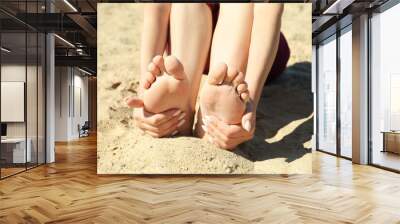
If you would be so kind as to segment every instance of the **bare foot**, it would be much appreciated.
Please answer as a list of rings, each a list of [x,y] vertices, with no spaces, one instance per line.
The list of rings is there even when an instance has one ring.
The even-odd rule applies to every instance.
[[[226,64],[218,64],[209,74],[207,83],[205,83],[200,95],[200,108],[201,112],[199,115],[199,124],[202,125],[202,117],[207,116],[213,116],[228,124],[240,124],[244,113],[246,109],[246,102],[249,98],[249,92],[248,94],[247,84],[244,80],[244,73],[231,69],[229,71]],[[204,134],[197,133],[200,137]]]
[[[181,119],[177,122],[178,132],[182,135],[187,135],[191,134],[192,130],[193,116],[190,110],[190,86],[182,65],[176,57],[172,56],[168,56],[164,58],[161,56],[155,56],[148,67],[148,71],[144,77],[144,83],[143,81],[144,90],[143,95],[144,109],[149,112],[154,113],[159,113],[173,108],[180,109],[182,112]]]

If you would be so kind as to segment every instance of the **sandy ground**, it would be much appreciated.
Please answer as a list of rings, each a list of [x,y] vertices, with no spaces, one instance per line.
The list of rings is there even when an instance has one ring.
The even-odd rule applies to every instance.
[[[98,174],[227,174],[231,173],[244,174],[311,173],[311,139],[313,124],[311,82],[311,4],[286,4],[282,27],[283,32],[287,38],[290,46],[292,55],[287,69],[283,75],[269,84],[264,90],[257,114],[257,127],[254,139],[242,145],[235,151],[231,152],[219,149],[202,140],[192,137],[183,137],[156,139],[149,137],[133,126],[132,117],[132,110],[125,107],[123,99],[128,96],[135,95],[138,84],[140,34],[142,27],[142,4],[108,4],[98,4],[98,148]]]

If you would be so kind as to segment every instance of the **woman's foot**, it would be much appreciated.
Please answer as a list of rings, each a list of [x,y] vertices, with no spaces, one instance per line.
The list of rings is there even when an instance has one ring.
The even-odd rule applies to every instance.
[[[161,56],[155,56],[152,61],[148,66],[148,71],[144,77],[143,84],[144,89],[143,94],[144,109],[149,112],[154,113],[159,113],[171,109],[176,108],[181,110],[183,114],[179,115],[181,119],[177,120],[178,133],[182,135],[188,135],[192,133],[193,114],[190,107],[190,86],[182,65],[176,57],[172,56],[168,56],[164,58]]]
[[[246,109],[246,102],[249,98],[249,92],[248,94],[247,84],[244,80],[244,74],[235,70],[228,70],[227,65],[225,64],[218,64],[209,74],[207,83],[205,83],[201,91],[200,100],[200,106],[201,114],[199,114],[199,124],[202,125],[202,120],[207,116],[213,116],[228,124],[240,124],[243,115]],[[204,134],[197,133],[200,137]]]

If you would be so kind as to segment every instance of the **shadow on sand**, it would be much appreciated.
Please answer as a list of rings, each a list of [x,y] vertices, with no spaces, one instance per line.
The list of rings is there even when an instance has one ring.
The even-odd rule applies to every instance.
[[[282,75],[273,80],[264,88],[258,108],[257,115],[257,120],[255,137],[250,141],[242,145],[234,152],[252,161],[262,161],[277,158],[285,158],[286,162],[291,162],[302,157],[307,153],[311,153],[311,149],[303,144],[311,140],[313,129],[313,98],[311,90],[311,62],[301,62],[288,67]]]

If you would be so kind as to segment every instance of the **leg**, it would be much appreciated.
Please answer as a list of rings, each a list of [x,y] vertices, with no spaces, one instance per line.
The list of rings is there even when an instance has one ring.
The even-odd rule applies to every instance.
[[[171,56],[166,57],[158,56],[154,57],[148,68],[147,75],[148,84],[144,93],[144,105],[146,110],[150,112],[157,113],[173,108],[178,108],[185,112],[184,121],[178,129],[181,134],[191,134],[195,104],[202,74],[207,57],[211,38],[211,14],[210,10],[206,4],[180,4],[176,3],[171,5],[170,22],[170,38]],[[166,75],[161,75],[164,71]]]
[[[194,111],[201,78],[208,55],[210,46],[212,31],[212,18],[211,11],[207,5],[203,3],[191,3],[189,4],[175,3],[172,8],[170,21],[171,21],[170,31],[171,39],[171,55],[173,55],[183,64],[186,75],[187,74],[190,85],[191,93],[190,103],[191,109]]]
[[[235,69],[244,72],[245,70],[248,56],[248,52],[250,45],[251,32],[253,19],[253,4],[251,3],[246,4],[242,3],[235,4],[229,3],[220,4],[220,9],[219,16],[213,38],[211,50],[210,68],[214,67],[219,63],[226,63],[229,69]]]
[[[250,43],[252,23],[253,21],[253,4],[230,4],[221,4],[220,8],[220,12],[213,39],[211,51],[210,71],[207,84],[206,83],[201,93],[200,100],[201,113],[199,113],[199,121],[196,127],[196,134],[201,137],[205,134],[200,127],[202,124],[202,115],[210,115],[214,116],[228,124],[239,124],[246,108],[245,102],[248,98],[247,86],[244,82],[244,72],[246,68]]]
[[[140,57],[141,75],[141,81],[142,85],[151,85],[146,79],[146,75],[147,68],[149,64],[156,55],[162,55],[165,50],[166,43],[167,39],[167,33],[170,14],[171,4],[169,3],[154,3],[150,4],[145,4],[144,9],[144,13],[143,30],[141,40],[141,53]]]

